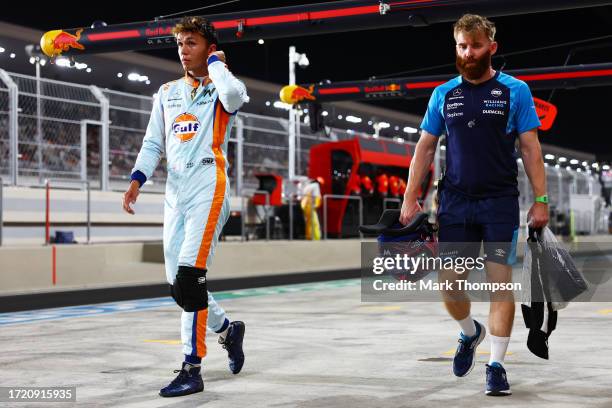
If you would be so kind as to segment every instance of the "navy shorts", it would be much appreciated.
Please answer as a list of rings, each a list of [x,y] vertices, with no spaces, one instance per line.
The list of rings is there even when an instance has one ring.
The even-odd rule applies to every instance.
[[[440,244],[440,253],[442,257],[455,256],[476,258],[480,255],[481,243],[484,243],[484,253],[487,261],[503,264],[512,264],[516,262],[516,248],[520,214],[518,196],[511,196],[477,199],[469,198],[448,188],[444,188],[439,193],[438,225],[439,224],[438,240]]]

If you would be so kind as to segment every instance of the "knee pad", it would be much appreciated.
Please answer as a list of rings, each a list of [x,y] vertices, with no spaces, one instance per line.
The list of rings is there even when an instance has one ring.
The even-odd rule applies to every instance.
[[[176,303],[187,312],[193,312],[206,309],[208,305],[208,296],[206,274],[207,270],[193,267],[183,266],[179,266],[175,281],[171,286],[171,294]]]

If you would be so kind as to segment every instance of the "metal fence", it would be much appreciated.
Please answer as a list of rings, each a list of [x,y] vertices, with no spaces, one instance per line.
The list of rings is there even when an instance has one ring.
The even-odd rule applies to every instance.
[[[133,94],[12,73],[0,70],[0,127],[0,172],[12,185],[43,185],[46,178],[56,178],[89,180],[94,188],[124,190],[142,142],[151,112],[153,97]],[[287,178],[289,153],[288,132],[289,122],[287,118],[272,117],[240,112],[230,135],[228,150],[229,172],[233,193],[238,196],[240,191],[251,192],[258,188],[258,181],[254,174],[272,172]],[[306,124],[297,127],[296,156],[296,175],[307,174],[310,147],[323,141],[348,139],[356,136],[353,132],[341,129],[331,129],[327,134],[311,132]],[[165,158],[145,188],[150,191],[163,191],[166,178]],[[17,118],[18,126],[11,136],[10,118],[13,114]],[[11,137],[19,142],[15,154],[11,149]],[[10,105],[13,99],[18,102],[16,111]],[[12,167],[10,159],[15,156],[18,160]],[[11,96],[11,83],[16,90]],[[14,177],[13,168],[18,169]]]
[[[244,190],[249,191],[258,187],[258,182],[254,174],[270,172],[276,173],[286,179],[288,174],[289,143],[288,138],[289,120],[284,118],[271,117],[247,113],[238,113],[243,122],[243,166]],[[320,133],[312,133],[308,126],[302,125],[298,127],[296,146],[296,175],[307,175],[310,148],[314,145],[331,139]],[[230,162],[232,158],[231,145],[230,147]]]
[[[72,178],[81,178],[81,122],[87,120],[98,120],[102,117],[103,103],[99,98],[95,87],[74,84],[12,73],[3,75],[3,84],[9,89],[12,82],[18,90],[16,98],[17,114],[17,150],[9,153],[17,155],[16,160],[3,161],[2,172],[10,174],[12,180],[18,179],[20,184],[43,184],[45,178],[51,177]],[[3,131],[2,136],[3,154],[8,141],[9,147],[12,136],[10,126],[6,126],[7,131]],[[4,100],[2,102],[3,121],[5,117]],[[3,97],[8,93],[2,92]],[[8,117],[12,113],[8,110]]]
[[[8,184],[42,186],[47,178],[88,180],[93,188],[124,190],[148,123],[154,97],[138,95],[7,72],[0,69],[0,175]],[[258,189],[257,173],[272,172],[287,178],[289,162],[288,119],[240,112],[237,117],[229,139],[228,150],[229,172],[233,195],[249,194]],[[593,174],[549,166],[547,170],[548,191],[551,200],[560,212],[569,212],[570,194],[600,195],[600,186]],[[360,134],[343,129],[327,129],[326,133],[313,133],[301,120],[296,133],[296,175],[303,175],[308,173],[309,150],[312,146],[325,141],[350,139]],[[519,162],[519,183],[521,210],[526,211],[533,200],[530,185],[523,168]],[[163,191],[166,177],[164,158],[146,187],[147,191]],[[444,167],[444,151],[439,150],[436,170]]]
[[[121,190],[125,187],[142,142],[151,112],[153,97],[138,95],[7,72],[0,69],[0,173],[11,185],[43,185],[46,178],[56,178],[89,180],[94,188]],[[228,147],[229,173],[234,196],[243,189],[248,192],[258,189],[257,173],[274,172],[286,178],[288,174],[288,119],[251,114],[240,112],[231,132]],[[314,134],[303,124],[298,131],[297,160],[297,175],[307,172],[309,148],[327,138]],[[166,178],[165,157],[145,188],[150,191],[163,191]],[[8,122],[17,117],[17,127],[13,130]],[[13,139],[17,141],[17,147],[12,150],[11,145]],[[13,101],[17,107],[11,108]]]
[[[18,124],[18,87],[5,70],[0,70],[0,157],[2,157],[0,164],[0,175],[4,175],[11,184],[16,184],[16,179],[18,150],[17,146]]]
[[[0,90],[0,175],[6,178],[10,175],[10,160],[11,154],[10,143],[9,118],[9,104],[10,100],[8,88],[1,87]]]
[[[109,102],[109,185],[111,189],[120,189],[125,187],[127,181],[139,150],[148,124],[154,98],[140,95],[130,94],[106,89],[102,92]],[[101,126],[93,126],[87,132],[93,135],[93,150],[90,157],[92,173],[87,176],[95,178],[100,178],[99,146],[94,145],[99,138],[95,137],[101,130]],[[163,186],[166,176],[165,159],[156,170],[152,178],[154,185]]]

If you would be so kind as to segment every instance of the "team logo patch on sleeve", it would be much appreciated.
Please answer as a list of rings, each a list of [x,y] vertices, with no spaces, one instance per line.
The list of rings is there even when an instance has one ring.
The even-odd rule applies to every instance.
[[[182,113],[175,118],[172,126],[172,130],[175,136],[179,139],[181,143],[191,141],[196,134],[200,128],[200,123],[197,117],[189,113]]]

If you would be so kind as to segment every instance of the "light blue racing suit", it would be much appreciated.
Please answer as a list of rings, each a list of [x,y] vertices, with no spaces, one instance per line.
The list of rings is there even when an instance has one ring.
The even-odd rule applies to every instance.
[[[218,238],[229,216],[229,178],[227,174],[228,164],[226,155],[229,136],[237,111],[249,100],[245,85],[233,76],[224,63],[214,55],[208,59],[209,77],[201,81],[190,76],[164,84],[160,88],[155,99],[151,116],[142,145],[132,172],[132,179],[138,180],[141,185],[152,175],[165,150],[167,161],[167,180],[165,197],[163,239],[167,283],[174,284],[179,265],[206,269],[210,268]],[[225,312],[215,301],[212,295],[208,292],[208,309],[182,313],[181,335],[184,355],[202,357],[206,355],[206,326],[215,331],[223,330],[226,323]]]

